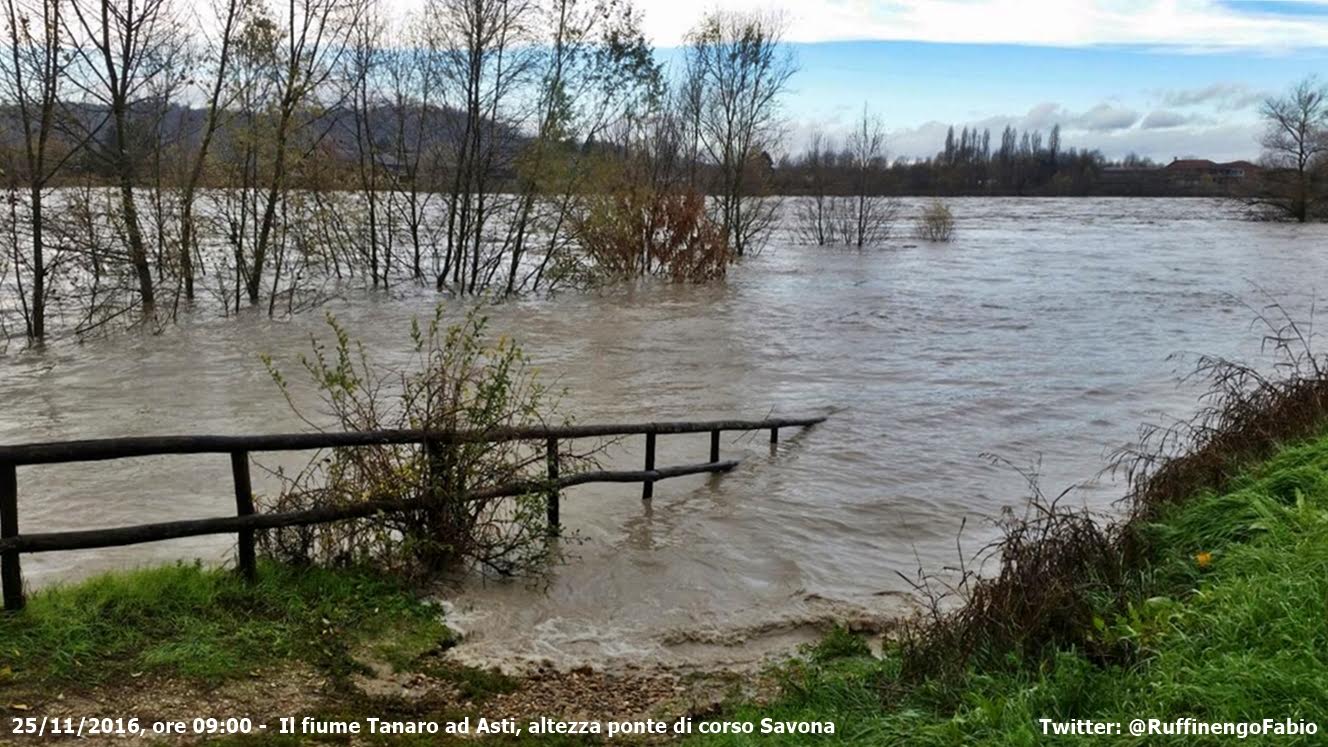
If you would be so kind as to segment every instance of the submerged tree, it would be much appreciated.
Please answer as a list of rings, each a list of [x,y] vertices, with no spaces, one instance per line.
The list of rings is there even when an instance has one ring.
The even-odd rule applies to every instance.
[[[77,318],[84,333],[115,319],[162,324],[201,291],[220,301],[223,312],[262,304],[270,315],[327,297],[318,287],[364,276],[365,286],[385,288],[402,275],[452,293],[522,293],[620,273],[595,263],[634,252],[639,273],[693,279],[721,276],[730,258],[759,248],[772,229],[779,199],[772,197],[783,126],[779,104],[794,68],[776,16],[724,13],[708,15],[691,36],[682,73],[671,87],[647,42],[631,0],[432,0],[409,22],[386,24],[371,0],[0,0],[8,45],[0,57],[0,103],[10,114],[9,140],[0,145],[9,198],[4,307],[34,340],[47,335],[50,317]],[[608,252],[600,238],[629,235],[603,220],[612,211],[629,224],[664,228]],[[618,202],[595,199],[596,189],[626,189]],[[63,186],[60,211],[49,209],[55,182]],[[79,313],[66,315],[61,304],[73,298]],[[142,318],[125,313],[136,306],[150,313]],[[594,224],[596,248],[584,245]]]
[[[411,278],[416,281],[424,281],[426,255],[436,258],[438,230],[431,207],[437,198],[440,145],[434,133],[446,94],[438,75],[436,50],[431,48],[426,23],[418,16],[410,16],[396,26],[395,36],[407,40],[403,47],[385,52],[382,95],[390,131],[383,153],[384,165],[390,162],[383,175],[394,195],[395,212],[403,226],[410,253],[408,264]]]
[[[234,182],[234,193],[218,195],[235,264],[237,298],[242,291],[250,304],[257,305],[263,294],[264,280],[270,284],[268,311],[273,313],[289,236],[286,229],[299,223],[289,219],[291,184],[306,166],[316,173],[319,164],[310,165],[335,122],[326,113],[345,108],[356,86],[355,69],[350,63],[353,33],[364,17],[367,0],[298,0],[278,4],[277,14],[260,4],[249,6],[240,28],[227,91],[233,99],[234,126],[230,128],[225,166]]]
[[[804,239],[819,245],[843,244],[859,248],[883,242],[890,237],[899,211],[898,199],[884,195],[888,166],[885,150],[885,133],[882,121],[865,107],[862,116],[849,136],[846,147],[839,154],[821,132],[813,134],[809,147],[793,167],[803,173],[806,196],[797,211],[798,231]]]
[[[482,289],[488,276],[497,270],[498,261],[491,243],[491,224],[509,198],[498,194],[497,174],[510,170],[520,127],[526,117],[517,107],[523,89],[534,74],[538,50],[530,24],[535,15],[534,0],[429,0],[431,47],[438,50],[440,75],[461,113],[447,127],[445,149],[451,175],[446,207],[446,251],[435,283],[440,291],[450,286],[458,293],[476,293]]]
[[[694,92],[696,135],[704,154],[717,171],[711,193],[717,204],[719,222],[733,250],[740,256],[759,249],[773,226],[778,204],[769,199],[773,166],[771,154],[776,151],[783,134],[781,101],[796,67],[791,53],[783,43],[785,23],[779,16],[722,12],[710,13],[688,37],[687,74]]]
[[[596,186],[590,182],[598,155],[592,147],[575,148],[577,142],[592,146],[616,126],[657,104],[662,83],[660,70],[640,27],[640,19],[631,5],[607,0],[550,0],[544,10],[548,32],[545,55],[540,60],[537,88],[536,127],[533,138],[523,148],[516,164],[517,203],[512,224],[507,233],[508,272],[504,291],[508,294],[545,284],[549,265],[565,252],[582,195]],[[538,234],[544,257],[523,272],[522,266]]]
[[[206,59],[210,66],[199,78],[204,82],[201,87],[206,103],[205,121],[186,173],[183,177],[179,193],[179,271],[184,284],[186,298],[191,301],[195,298],[195,282],[194,255],[198,242],[198,230],[195,212],[198,190],[202,182],[211,147],[223,122],[224,109],[233,101],[227,96],[227,87],[236,39],[240,27],[245,0],[218,0],[212,8],[220,32]]]
[[[955,222],[951,209],[945,204],[939,200],[933,200],[920,214],[915,225],[915,235],[918,239],[934,242],[949,242],[953,238]]]
[[[830,160],[834,159],[833,146],[823,133],[816,132],[811,135],[808,147],[801,156],[797,166],[805,181],[800,185],[805,192],[805,197],[797,206],[798,233],[803,240],[821,246],[835,243],[834,198],[831,194]]]
[[[109,142],[96,142],[95,152],[114,176],[119,196],[120,222],[128,249],[128,256],[138,282],[141,303],[145,313],[152,313],[157,300],[136,190],[141,170],[132,146],[136,114],[153,91],[177,89],[179,78],[187,73],[177,63],[183,47],[182,29],[169,0],[70,0],[71,14],[66,14],[65,24],[78,43],[79,74],[74,82],[88,98],[90,104],[107,114],[105,124],[110,128]]]
[[[59,140],[58,119],[65,117],[63,96],[68,85],[67,68],[73,58],[71,44],[63,31],[65,9],[61,0],[4,0],[3,12],[9,50],[0,56],[0,87],[16,108],[19,142],[15,152],[11,151],[4,169],[9,178],[13,261],[27,337],[38,341],[46,336],[46,312],[49,287],[47,282],[51,267],[48,263],[46,195],[49,184],[79,147]],[[26,263],[30,282],[30,297],[23,292],[23,267]],[[31,246],[25,262],[19,247],[25,237]],[[27,236],[22,238],[21,224],[27,222]],[[26,222],[19,214],[20,209],[26,210]]]
[[[848,154],[853,175],[853,193],[846,213],[844,233],[846,242],[859,248],[886,240],[890,235],[898,209],[898,201],[880,195],[880,181],[885,168],[885,139],[884,124],[864,106],[862,118],[849,139]]]
[[[1267,99],[1260,110],[1267,128],[1261,142],[1265,152],[1265,162],[1278,171],[1265,175],[1265,191],[1255,202],[1299,222],[1307,221],[1316,197],[1313,181],[1314,173],[1321,165],[1328,146],[1328,89],[1312,77],[1299,82],[1286,95]]]

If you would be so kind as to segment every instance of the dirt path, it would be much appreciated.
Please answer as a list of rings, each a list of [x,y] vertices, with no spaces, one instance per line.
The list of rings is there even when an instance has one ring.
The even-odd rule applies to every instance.
[[[1,737],[2,744],[78,743],[83,745],[232,743],[222,738],[196,735],[193,719],[253,719],[254,736],[232,739],[235,744],[287,744],[292,743],[391,744],[394,738],[316,734],[305,734],[297,738],[280,736],[283,716],[300,722],[307,716],[323,722],[364,721],[370,717],[402,722],[512,719],[521,726],[544,717],[564,721],[625,721],[651,719],[674,721],[683,716],[703,718],[716,712],[726,697],[750,697],[773,691],[773,684],[749,674],[683,674],[660,670],[606,673],[586,668],[570,671],[539,670],[518,678],[459,666],[440,659],[413,671],[399,672],[384,663],[371,663],[347,678],[329,677],[310,668],[295,666],[253,672],[246,678],[208,686],[184,680],[146,676],[84,691],[47,694],[8,692],[0,709],[6,721],[4,733],[12,732],[12,718],[48,718],[45,735]],[[91,727],[83,720],[84,735],[51,735],[50,719],[69,719],[76,731],[83,718],[138,720],[138,727],[150,733],[131,741],[120,735],[90,734]],[[154,723],[184,721],[185,735],[151,735]]]

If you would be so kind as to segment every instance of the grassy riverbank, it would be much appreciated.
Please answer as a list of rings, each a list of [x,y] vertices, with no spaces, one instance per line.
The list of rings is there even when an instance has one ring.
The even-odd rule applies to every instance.
[[[850,744],[1031,744],[1045,741],[1038,719],[1128,721],[1133,718],[1176,719],[1190,717],[1203,721],[1316,720],[1328,713],[1328,437],[1318,437],[1281,450],[1216,491],[1203,491],[1188,500],[1162,509],[1135,528],[1149,560],[1132,569],[1129,598],[1123,609],[1106,595],[1082,646],[1059,646],[1035,656],[1012,655],[970,666],[957,676],[934,676],[905,681],[898,652],[875,659],[850,635],[832,636],[802,659],[782,667],[783,694],[774,704],[733,707],[725,720],[835,721],[836,742]],[[809,736],[699,737],[695,744],[805,744]],[[1228,744],[1235,737],[1124,738],[1107,737],[1114,743]],[[1328,722],[1317,736],[1266,738],[1277,743],[1319,743]],[[1059,743],[1101,743],[1099,737],[1060,737]]]
[[[475,715],[517,689],[517,681],[501,674],[447,662],[440,654],[455,643],[455,635],[443,622],[442,611],[413,588],[386,575],[365,570],[298,568],[263,562],[256,583],[247,583],[232,571],[185,564],[103,575],[80,583],[43,589],[31,595],[23,613],[0,616],[0,715],[7,718],[0,734],[10,734],[9,718],[137,718],[142,725],[158,720],[246,717],[275,726],[280,716],[344,721],[373,715],[385,718],[445,720]],[[266,732],[231,738],[182,740],[253,745],[303,744],[308,740]],[[85,738],[87,744],[120,743],[115,735]],[[148,738],[146,744],[180,741]],[[370,743],[398,744],[385,738]]]
[[[256,583],[248,584],[230,570],[181,565],[110,574],[33,593],[24,612],[0,617],[0,743],[5,743],[13,718],[136,718],[144,725],[159,720],[248,718],[271,725],[268,731],[227,738],[146,739],[145,743],[199,742],[243,745],[346,744],[344,736],[283,736],[274,732],[281,716],[333,722],[377,717],[390,720],[447,722],[467,719],[589,718],[627,720],[663,712],[677,715],[690,709],[696,697],[715,703],[728,680],[684,682],[668,674],[538,670],[520,679],[452,662],[443,653],[457,641],[437,606],[426,601],[418,589],[369,571],[296,568],[262,562]],[[429,744],[472,741],[462,737],[368,737],[366,744]],[[487,741],[500,744],[581,744],[580,738],[527,736]],[[120,737],[92,737],[86,744],[119,744]]]
[[[180,565],[104,575],[76,584],[37,591],[22,614],[0,616],[0,687],[43,693],[70,686],[88,687],[150,676],[178,677],[212,685],[246,675],[265,667],[296,662],[337,678],[354,670],[356,649],[373,646],[385,658],[398,660],[449,639],[438,609],[420,600],[410,589],[383,576],[366,572],[292,568],[263,563],[256,583],[248,584],[232,572],[195,565]]]

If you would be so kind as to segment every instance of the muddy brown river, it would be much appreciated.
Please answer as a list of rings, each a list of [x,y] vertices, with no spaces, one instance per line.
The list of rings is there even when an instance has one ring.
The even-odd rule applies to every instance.
[[[1098,476],[1110,451],[1132,440],[1140,422],[1190,413],[1196,392],[1175,382],[1186,363],[1168,357],[1187,352],[1257,357],[1260,339],[1241,300],[1261,304],[1260,289],[1305,313],[1328,277],[1328,227],[1246,222],[1233,205],[1203,200],[953,200],[959,230],[955,243],[938,247],[903,239],[866,251],[831,250],[781,241],[735,268],[726,282],[700,286],[650,285],[506,304],[492,309],[493,329],[519,338],[547,376],[569,390],[565,408],[584,423],[836,413],[828,423],[800,436],[787,431],[773,456],[765,438],[725,437],[724,454],[745,460],[734,474],[661,482],[649,506],[634,486],[586,486],[566,493],[562,522],[581,537],[543,589],[520,583],[475,583],[443,592],[452,621],[470,636],[458,655],[484,663],[735,665],[788,649],[830,618],[885,618],[907,607],[907,586],[897,574],[954,563],[957,530],[967,517],[964,546],[973,550],[990,536],[989,520],[1024,495],[1019,475],[982,457],[992,453],[1024,465],[1039,458],[1048,488],[1087,481],[1078,499],[1107,509],[1122,487]],[[292,370],[310,335],[326,332],[316,311],[290,320],[193,318],[157,336],[135,335],[0,356],[0,442],[180,433],[238,434],[300,430],[256,356],[267,351]],[[228,459],[219,456],[154,458],[86,465],[20,468],[20,517],[25,531],[91,528],[227,514],[232,508]],[[225,537],[24,558],[32,587],[115,568],[188,559],[223,560],[231,549]],[[378,356],[404,358],[410,317],[428,314],[438,297],[421,289],[385,298],[351,294],[329,306]],[[660,437],[660,465],[706,461],[708,437]],[[633,442],[612,453],[608,466],[638,467],[643,444]]]

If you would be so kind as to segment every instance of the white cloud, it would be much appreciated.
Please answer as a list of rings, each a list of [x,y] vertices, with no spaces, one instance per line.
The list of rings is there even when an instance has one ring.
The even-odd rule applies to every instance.
[[[1160,96],[1164,104],[1173,107],[1188,107],[1204,105],[1210,105],[1220,111],[1236,111],[1250,108],[1262,102],[1267,96],[1266,92],[1257,91],[1242,83],[1216,83],[1200,88],[1160,91]]]
[[[854,40],[906,40],[967,43],[1005,43],[1060,46],[1082,46],[1128,44],[1173,46],[1193,51],[1232,48],[1280,49],[1328,46],[1328,16],[1310,14],[1288,15],[1242,11],[1212,0],[636,0],[645,13],[648,30],[658,45],[676,44],[701,14],[716,7],[739,10],[783,10],[790,20],[788,36],[791,41],[810,42]]]
[[[1021,121],[1016,122],[1012,120],[1007,123],[1017,125],[1019,129],[1048,130],[1069,116],[1060,105],[1052,102],[1044,102],[1034,106],[1022,117]],[[1002,129],[1006,123],[1002,123]]]
[[[1197,157],[1210,159],[1221,162],[1243,159],[1257,160],[1259,149],[1257,143],[1260,127],[1252,122],[1211,126],[1188,126],[1160,129],[1133,129],[1105,135],[1084,141],[1070,140],[1068,144],[1097,148],[1110,158],[1118,158],[1132,152],[1150,156],[1165,163],[1173,158]]]
[[[958,43],[999,43],[1058,46],[1129,45],[1163,46],[1175,51],[1198,53],[1226,49],[1258,49],[1268,51],[1328,47],[1328,14],[1258,11],[1251,2],[1233,6],[1218,0],[634,0],[643,13],[647,33],[657,46],[676,46],[704,13],[715,9],[782,12],[789,20],[788,41],[805,42],[864,40],[904,40]],[[384,0],[394,12],[421,10],[428,0]],[[1298,0],[1302,5],[1328,8],[1328,0]]]
[[[1141,129],[1163,129],[1183,126],[1196,121],[1196,117],[1169,110],[1155,110],[1147,115],[1140,124]]]
[[[1097,105],[1080,115],[1069,118],[1066,123],[1066,127],[1096,132],[1106,132],[1127,129],[1139,121],[1140,115],[1133,110],[1105,103]]]
[[[1104,102],[1081,112],[1072,111],[1055,102],[1043,102],[1021,115],[1004,115],[953,124],[957,132],[963,128],[991,131],[992,148],[998,147],[1003,129],[1009,125],[1020,132],[1039,130],[1046,136],[1054,125],[1061,124],[1063,147],[1101,150],[1108,158],[1118,158],[1133,152],[1163,160],[1193,154],[1224,161],[1255,157],[1258,153],[1257,138],[1260,128],[1256,122],[1216,123],[1208,116],[1157,109],[1143,117],[1131,109]],[[892,158],[923,158],[936,155],[943,147],[949,123],[930,121],[918,126],[893,130],[888,135],[887,147]],[[811,132],[821,131],[839,139],[845,128],[842,118],[832,116],[817,122],[799,122],[790,143],[795,151],[802,146]]]
[[[677,46],[704,13],[717,9],[783,13],[789,22],[787,40],[797,42],[900,40],[954,43],[998,43],[1071,47],[1102,45],[1164,46],[1172,51],[1199,53],[1230,49],[1255,49],[1270,51],[1328,47],[1328,13],[1261,12],[1252,2],[1234,6],[1219,0],[635,0],[634,4],[643,12],[647,34],[657,46]],[[421,10],[428,0],[383,0],[396,13]],[[1328,0],[1293,0],[1314,10],[1328,9]],[[1281,12],[1290,3],[1279,3]]]

